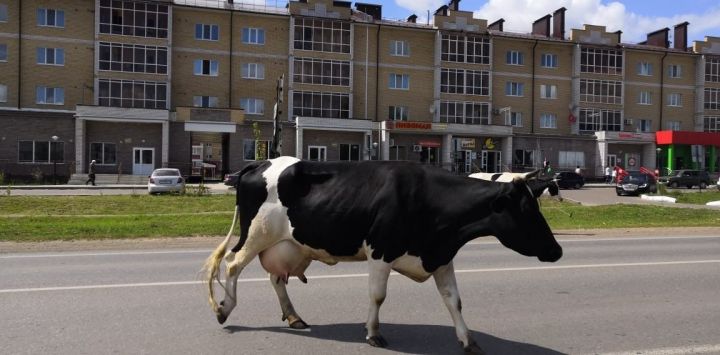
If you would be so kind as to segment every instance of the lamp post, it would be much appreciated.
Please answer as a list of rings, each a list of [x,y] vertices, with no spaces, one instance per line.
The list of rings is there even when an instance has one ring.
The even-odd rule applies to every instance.
[[[657,161],[656,166],[657,176],[660,176],[661,172],[661,161],[660,157],[662,150],[662,148],[661,147],[657,147],[656,150],[656,159]]]
[[[54,144],[51,144],[51,147],[50,152],[53,163],[53,182],[55,186],[57,184],[56,173],[56,154],[57,144],[56,144],[59,138],[58,136],[54,135],[51,138]]]

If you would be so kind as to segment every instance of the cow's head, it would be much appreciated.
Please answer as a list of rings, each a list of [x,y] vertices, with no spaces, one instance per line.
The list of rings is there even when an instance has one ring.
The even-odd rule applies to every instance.
[[[504,185],[501,191],[491,204],[492,211],[491,228],[493,233],[503,245],[523,255],[530,256],[536,256],[541,261],[555,262],[562,256],[562,248],[557,242],[541,211],[535,194],[529,183],[523,179],[517,179],[512,182]],[[547,186],[548,182],[538,182],[537,188],[542,187],[540,194]]]

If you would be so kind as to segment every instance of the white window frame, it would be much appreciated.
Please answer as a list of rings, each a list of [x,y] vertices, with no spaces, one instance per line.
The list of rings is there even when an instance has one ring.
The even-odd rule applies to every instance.
[[[246,79],[263,80],[265,77],[265,67],[263,63],[242,63],[242,78]]]
[[[240,107],[244,110],[246,115],[264,115],[264,100],[259,98],[240,98]]]
[[[197,76],[208,76],[217,77],[219,72],[219,64],[217,60],[203,59],[198,59],[193,61],[193,74]],[[207,75],[205,72],[205,65],[206,61],[208,64],[207,66],[208,70]]]
[[[541,113],[540,120],[540,128],[549,129],[556,129],[557,127],[557,115],[553,113]]]
[[[441,68],[441,93],[452,93],[470,95],[488,96],[490,92],[490,73],[487,71],[480,71],[449,68]]]
[[[668,65],[668,74],[669,78],[681,78],[682,76],[682,66],[678,64],[672,64]]]
[[[65,28],[64,15],[64,10],[53,9],[49,8],[38,8],[36,14],[37,18],[36,20],[37,26],[44,27]],[[47,24],[51,22],[54,24]],[[51,19],[52,17],[52,21],[48,21]]]
[[[4,44],[0,44],[0,62],[7,62],[7,45],[3,43]]]
[[[623,99],[622,94],[622,82],[620,81],[599,80],[589,79],[580,79],[580,102],[593,103],[616,104],[621,104]]]
[[[652,95],[650,91],[640,91],[639,94],[638,104],[643,105],[651,105],[652,103]]]
[[[516,65],[520,66],[524,65],[524,56],[523,52],[515,50],[509,50],[506,54],[506,64],[511,65]]]
[[[7,93],[8,95],[8,90],[7,85],[1,84],[0,85],[0,103],[6,103],[8,98]]]
[[[704,109],[709,110],[720,110],[720,88],[707,88],[707,86],[704,90]]]
[[[167,74],[168,52],[168,47],[149,46],[133,44],[116,43],[108,42],[99,42],[98,70],[103,71],[128,72],[136,73],[157,74]]]
[[[91,159],[96,160],[96,165],[116,165],[118,159],[117,154],[118,152],[116,143],[98,142],[90,142],[88,146],[88,154],[90,154]],[[97,145],[100,144],[100,155],[96,156],[93,153],[93,145]],[[110,155],[115,159],[110,159],[110,156],[106,156],[106,153],[111,150],[114,152]]]
[[[581,73],[589,73],[613,75],[622,75],[623,71],[623,51],[621,50],[594,48],[595,47],[588,47],[584,48],[581,48],[580,69]]]
[[[508,96],[519,97],[523,97],[524,95],[524,83],[518,82],[507,81],[505,87],[505,95]]]
[[[388,88],[398,90],[409,90],[409,74],[400,74],[390,73],[389,76],[389,83]]]
[[[678,131],[682,130],[681,129],[681,122],[679,121],[666,121],[666,126],[667,130]]]
[[[579,113],[578,122],[579,130],[581,134],[593,134],[597,131],[623,131],[623,118],[621,110],[614,110],[594,108],[581,108]]]
[[[636,120],[637,124],[637,132],[651,132],[652,130],[652,120],[648,119],[638,119]]]
[[[540,95],[542,99],[557,99],[557,85],[549,85],[543,84],[541,85],[540,86]]]
[[[578,166],[583,167],[585,166],[584,152],[580,151],[558,151],[558,168],[565,169],[574,168]]]
[[[441,61],[464,63],[485,64],[490,64],[490,42],[489,38],[477,36],[464,36],[443,34],[441,40]]]
[[[307,157],[307,161],[326,161],[327,159],[327,146],[308,145]],[[318,159],[311,159],[311,155],[313,151],[317,151]]]
[[[262,28],[250,27],[242,28],[242,44],[261,45],[265,45],[265,30]]]
[[[107,34],[148,38],[167,38],[171,19],[169,6],[154,3],[127,1],[100,1],[99,11],[100,9],[98,31],[103,34]],[[122,13],[119,23],[117,18],[113,18],[113,13]],[[134,18],[143,18],[146,20],[135,23]],[[115,7],[116,4],[121,6]],[[125,16],[127,14],[131,16]]]
[[[349,114],[350,96],[346,93],[327,92],[299,91],[297,90],[293,92],[293,116],[314,117],[335,118],[346,119],[350,117]],[[314,106],[315,103],[319,103],[319,106]]]
[[[646,62],[647,61],[642,61],[638,63],[637,70],[637,74],[641,76],[652,76],[652,63]]]
[[[60,87],[56,87],[36,86],[36,99],[35,103],[41,105],[64,105],[64,88]],[[48,97],[52,97],[52,101],[48,101]]]
[[[518,127],[523,127],[523,116],[522,112],[510,112],[510,114],[506,116],[505,123],[505,125],[509,126]]]
[[[487,125],[491,124],[490,111],[490,103],[485,102],[467,101],[440,101],[440,111],[439,120],[443,123]]]
[[[296,17],[295,21],[294,32],[294,41],[293,45],[294,49],[322,52],[345,53],[350,53],[351,26],[348,21],[341,21],[328,19]]]
[[[63,48],[55,48],[41,47],[37,47],[36,52],[36,64],[42,65],[59,66],[64,66],[65,61],[64,50]]]
[[[720,116],[704,116],[704,125],[703,130],[706,132],[720,132]]]
[[[409,111],[407,106],[391,106],[393,105],[389,106],[389,115],[388,119],[392,121],[408,121]]]
[[[146,108],[155,109],[167,109],[168,100],[167,89],[169,84],[166,82],[161,82],[134,80],[108,79],[98,79],[98,105],[106,107]],[[137,89],[141,89],[143,93],[142,97],[136,97],[133,92]],[[130,91],[130,97],[122,96]],[[107,96],[103,92],[105,87],[107,87]]]
[[[720,82],[720,58],[706,58],[705,75],[705,82]]]
[[[19,140],[17,147],[17,162],[24,164],[52,164],[53,162],[60,163],[64,163],[65,145],[65,141],[60,141],[56,142],[54,141],[32,140]],[[28,143],[31,142],[33,146],[32,151],[32,160],[20,160],[20,147],[21,143]],[[36,155],[39,151],[38,147],[38,143],[47,144],[47,160],[38,160]],[[62,147],[61,153],[57,153],[58,147]],[[53,159],[55,155],[57,159]]]
[[[543,53],[541,56],[541,67],[546,68],[558,68],[558,56],[557,54],[549,53]]]
[[[218,97],[212,96],[193,96],[193,107],[209,108],[213,108],[218,107]]]
[[[349,86],[350,82],[351,62],[347,61],[299,57],[295,57],[293,64],[293,80],[297,83],[336,86]]]
[[[410,57],[409,43],[408,41],[400,40],[394,40],[390,42],[390,55],[393,56]]]
[[[677,107],[682,107],[682,94],[678,93],[671,93],[669,94],[668,95],[668,106]]]
[[[219,27],[217,24],[213,24],[195,23],[195,40],[214,41],[219,41]]]

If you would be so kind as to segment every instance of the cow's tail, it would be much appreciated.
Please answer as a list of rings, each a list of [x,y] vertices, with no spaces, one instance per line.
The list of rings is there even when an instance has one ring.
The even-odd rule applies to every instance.
[[[224,288],[223,284],[219,281],[219,268],[225,253],[239,215],[238,211],[238,207],[236,204],[233,220],[229,231],[226,237],[223,241],[206,260],[203,268],[207,282],[209,294],[209,302],[212,309],[215,313],[218,313],[219,309],[214,297],[214,290],[213,285],[215,279]]]

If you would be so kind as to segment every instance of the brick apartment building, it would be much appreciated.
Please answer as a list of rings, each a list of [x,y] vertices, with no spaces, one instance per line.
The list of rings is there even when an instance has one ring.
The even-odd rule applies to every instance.
[[[455,172],[529,170],[549,160],[556,169],[582,168],[588,175],[600,176],[606,164],[637,170],[642,166],[652,169],[700,168],[716,172],[720,166],[720,38],[712,37],[687,45],[687,22],[674,26],[671,46],[668,27],[649,34],[643,43],[622,43],[621,32],[607,32],[604,26],[587,25],[565,32],[565,7],[537,20],[530,34],[504,32],[502,18],[491,23],[459,8],[460,0],[453,0],[433,13],[432,24],[417,23],[414,14],[402,22],[383,19],[381,5],[325,0],[303,0],[272,7],[217,0],[132,1],[126,0],[0,0],[0,169],[6,177],[22,179],[35,175],[85,173],[89,160],[97,160],[98,173],[146,175],[156,167],[178,167],[187,175],[217,178],[265,155],[273,132],[273,117],[278,78],[283,77],[282,105],[283,154],[311,160],[412,160],[445,167]]]

